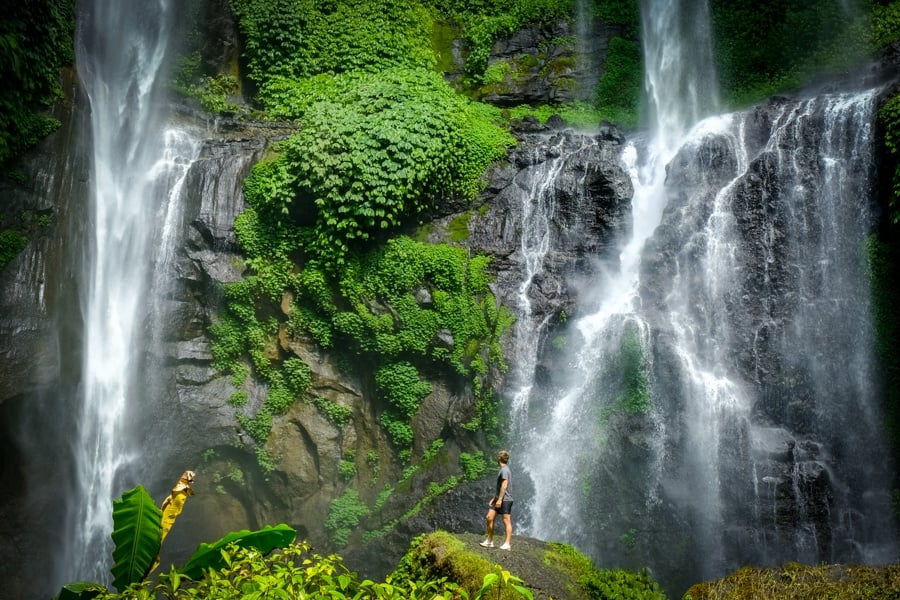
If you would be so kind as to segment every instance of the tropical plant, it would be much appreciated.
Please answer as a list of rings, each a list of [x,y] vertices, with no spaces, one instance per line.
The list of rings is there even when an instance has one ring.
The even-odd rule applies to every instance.
[[[498,564],[493,572],[484,575],[482,587],[475,594],[475,599],[484,598],[488,598],[492,591],[496,589],[496,598],[499,599],[504,588],[508,588],[513,590],[529,600],[533,600],[533,594],[530,589],[521,584],[525,581],[513,575]]]
[[[113,518],[114,526],[112,536],[114,543],[112,572],[114,587],[121,592],[133,586],[141,587],[158,565],[161,545],[178,515],[182,512],[186,498],[193,494],[194,473],[186,470],[158,509],[144,487],[139,485],[123,494],[121,498],[113,503]],[[178,572],[179,576],[195,579],[200,577],[206,569],[219,569],[227,560],[222,550],[231,545],[244,548],[253,548],[263,553],[289,545],[297,535],[295,531],[284,524],[255,531],[244,530],[230,533],[213,544],[201,544],[195,552]],[[74,582],[64,586],[57,596],[56,600],[86,600],[107,594],[105,586],[91,582]]]

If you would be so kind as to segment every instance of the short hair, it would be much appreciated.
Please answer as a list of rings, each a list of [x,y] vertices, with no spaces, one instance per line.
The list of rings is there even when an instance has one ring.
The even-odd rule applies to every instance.
[[[503,464],[508,464],[509,460],[509,452],[505,450],[501,450],[498,454],[498,460]]]

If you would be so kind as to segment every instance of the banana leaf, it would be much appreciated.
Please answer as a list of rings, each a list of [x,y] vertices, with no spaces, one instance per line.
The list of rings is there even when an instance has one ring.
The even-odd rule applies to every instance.
[[[133,583],[143,579],[159,553],[161,542],[161,519],[162,513],[144,487],[140,485],[124,493],[121,499],[113,502],[113,515],[114,527],[112,536],[115,546],[111,571],[115,588],[120,592]]]
[[[180,570],[180,573],[192,579],[199,579],[206,568],[219,569],[225,567],[225,562],[221,552],[228,544],[233,543],[242,548],[254,548],[265,554],[276,548],[283,548],[290,544],[296,537],[296,531],[285,524],[280,524],[275,526],[267,526],[257,531],[242,530],[228,534],[219,540],[210,544],[201,543],[196,551]]]
[[[55,597],[54,600],[89,600],[103,594],[108,593],[107,589],[103,586],[99,584],[85,581],[66,584]]]

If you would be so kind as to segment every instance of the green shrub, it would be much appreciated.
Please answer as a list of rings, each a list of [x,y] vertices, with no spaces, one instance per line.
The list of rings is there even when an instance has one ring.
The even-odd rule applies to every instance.
[[[406,421],[399,418],[396,414],[389,410],[385,410],[381,416],[381,423],[395,447],[407,456],[412,446],[413,438],[413,431],[411,425]]]
[[[595,13],[597,18],[609,25],[621,27],[626,38],[634,41],[638,38],[640,26],[640,9],[638,0],[596,0],[595,5]]]
[[[353,529],[359,525],[360,519],[368,515],[370,511],[366,505],[362,502],[357,491],[349,488],[343,495],[335,499],[330,503],[329,512],[324,524],[325,528],[331,533],[331,538],[334,544],[339,547],[346,546]]]
[[[473,454],[465,453],[460,453],[459,461],[463,471],[463,476],[466,481],[474,481],[479,479],[487,473],[488,469],[488,465],[483,452],[479,450]]]
[[[723,95],[731,104],[742,105],[757,101],[779,92],[795,88],[824,71],[837,72],[846,70],[866,54],[869,33],[865,28],[865,18],[853,19],[845,9],[846,3],[841,0],[823,0],[813,3],[787,3],[780,0],[712,0],[709,5],[713,24],[717,68]],[[885,18],[884,37],[889,37],[890,19]]]
[[[246,392],[242,391],[235,391],[229,398],[228,402],[231,406],[238,407],[242,407],[246,405],[248,400],[248,396]]]
[[[291,357],[284,361],[283,368],[286,382],[291,393],[296,396],[304,395],[308,391],[312,384],[312,375],[309,366],[302,360],[296,357]]]
[[[352,420],[352,409],[341,405],[325,398],[316,398],[314,401],[315,406],[325,415],[327,419],[337,426],[342,427]]]
[[[395,67],[431,67],[436,62],[430,44],[432,28],[431,14],[416,0],[366,0],[359,2],[339,2],[318,3],[307,0],[231,0],[244,41],[244,51],[250,78],[262,84],[272,76],[296,78],[361,70],[375,72]]]
[[[375,374],[376,388],[383,399],[387,401],[402,414],[408,418],[413,416],[417,411],[420,403],[433,389],[428,382],[420,380],[418,372],[414,366],[407,362],[385,364]]]
[[[872,22],[872,43],[875,48],[883,48],[900,39],[900,3],[896,2],[892,2],[886,5],[881,5],[877,4],[873,7]]]
[[[451,196],[473,196],[479,189],[481,176],[489,163],[503,156],[504,148],[514,142],[507,132],[495,125],[485,112],[454,92],[438,74],[426,70],[393,69],[375,75],[357,72],[324,79],[296,80],[274,78],[261,88],[261,97],[271,116],[297,119],[302,132],[278,145],[279,154],[274,160],[255,166],[245,185],[246,200],[270,222],[287,223],[306,228],[302,249],[325,260],[324,265],[343,264],[350,248],[417,218],[422,211]]]
[[[356,465],[353,461],[349,460],[342,460],[339,465],[338,470],[341,477],[346,481],[350,481],[356,477],[357,473]]]
[[[5,229],[0,232],[0,271],[19,254],[27,246],[28,238],[23,234],[15,230]]]

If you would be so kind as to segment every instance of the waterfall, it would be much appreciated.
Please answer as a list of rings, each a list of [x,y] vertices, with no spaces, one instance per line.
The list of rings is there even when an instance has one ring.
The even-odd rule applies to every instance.
[[[124,490],[140,482],[142,450],[135,443],[140,426],[128,415],[144,398],[141,359],[147,340],[154,338],[148,317],[153,311],[150,296],[154,269],[164,268],[178,227],[177,195],[190,165],[200,148],[192,135],[166,122],[164,97],[167,55],[173,21],[174,2],[160,0],[135,3],[112,0],[87,0],[79,3],[76,55],[82,87],[90,107],[90,148],[89,246],[84,253],[81,306],[84,322],[81,402],[74,445],[77,493],[70,503],[70,546],[66,551],[66,578],[107,581],[111,553],[112,503]]]
[[[645,35],[646,76],[645,83],[653,127],[651,140],[639,148],[645,156],[638,158],[639,147],[631,143],[625,152],[625,161],[636,187],[632,206],[634,229],[631,240],[623,247],[619,272],[602,279],[600,308],[592,315],[582,318],[576,325],[584,339],[584,351],[574,358],[576,365],[569,389],[553,402],[552,412],[545,418],[534,418],[521,434],[525,439],[521,462],[535,484],[535,500],[530,507],[533,531],[538,537],[572,539],[566,531],[583,529],[583,525],[570,518],[560,518],[559,502],[571,507],[581,504],[583,490],[564,500],[552,496],[551,491],[558,488],[560,476],[575,482],[586,458],[599,451],[604,442],[580,424],[596,409],[586,406],[582,399],[595,385],[595,365],[612,360],[621,343],[638,338],[645,344],[646,326],[632,314],[636,292],[638,257],[645,241],[658,224],[664,206],[661,191],[665,175],[665,166],[677,148],[680,138],[701,112],[699,90],[706,89],[711,58],[708,32],[699,24],[678,14],[679,2],[665,2],[642,12]],[[528,403],[519,399],[513,406],[518,414],[526,410]],[[699,37],[689,41],[682,28],[691,28],[690,32]],[[689,3],[701,15],[700,3]],[[715,105],[715,98],[705,100]]]
[[[659,0],[642,3],[648,131],[630,138],[620,157],[633,182],[631,237],[622,244],[617,270],[598,274],[588,309],[567,325],[573,343],[567,367],[546,382],[516,376],[513,459],[533,486],[533,496],[525,500],[524,533],[574,544],[604,567],[651,568],[669,591],[680,594],[688,584],[721,575],[744,564],[772,564],[792,560],[808,562],[878,562],[892,559],[898,548],[892,534],[885,446],[879,432],[879,390],[862,246],[875,225],[872,193],[874,90],[777,101],[734,114],[718,114],[705,4]],[[528,348],[540,345],[524,336]]]
[[[517,197],[519,204],[520,253],[523,273],[516,298],[517,313],[520,317],[515,324],[517,342],[512,364],[516,365],[512,375],[516,378],[511,396],[514,413],[522,420],[528,412],[528,400],[532,388],[530,376],[533,372],[537,361],[540,339],[548,324],[551,314],[535,314],[532,307],[532,297],[535,280],[544,271],[546,257],[553,244],[551,223],[556,216],[556,207],[555,189],[558,178],[571,169],[571,163],[592,144],[597,142],[586,136],[574,138],[574,143],[569,137],[557,135],[546,139],[547,147],[533,147],[528,162],[532,165],[521,174],[520,192]],[[587,171],[581,173],[582,180],[575,184],[574,189],[581,194],[585,193],[583,179]]]

